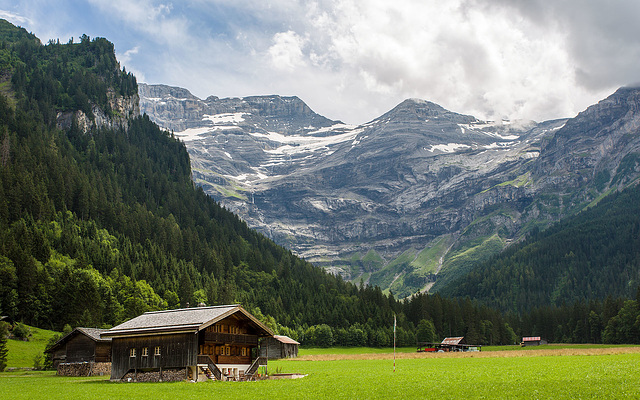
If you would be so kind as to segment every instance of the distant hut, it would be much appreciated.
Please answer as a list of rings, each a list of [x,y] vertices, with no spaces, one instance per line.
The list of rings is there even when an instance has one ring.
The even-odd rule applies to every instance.
[[[523,337],[522,339],[521,346],[525,347],[530,346],[536,346],[543,345],[548,343],[547,341],[538,336],[534,337]]]
[[[440,351],[449,352],[451,351],[456,352],[481,351],[481,345],[466,344],[464,337],[448,337],[443,339],[441,343],[437,343],[419,342],[417,352],[436,352]]]
[[[263,339],[260,356],[271,359],[290,358],[294,358],[298,356],[298,350],[300,343],[287,336],[279,335],[273,335],[275,336]]]
[[[86,376],[110,374],[111,362],[111,338],[102,338],[101,333],[105,332],[105,329],[88,328],[78,327],[60,339],[45,352],[52,354],[53,367],[57,369],[59,375],[76,376]]]

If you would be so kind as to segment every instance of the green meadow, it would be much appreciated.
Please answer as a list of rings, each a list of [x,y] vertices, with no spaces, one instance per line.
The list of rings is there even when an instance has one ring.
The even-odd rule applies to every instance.
[[[393,372],[393,359],[383,359],[374,353],[362,355],[363,359],[352,359],[353,355],[336,355],[334,359],[325,361],[309,356],[299,359],[273,361],[269,363],[270,372],[285,372],[309,374],[302,379],[243,382],[110,383],[106,378],[80,378],[58,377],[52,372],[16,372],[0,374],[0,398],[5,399],[156,399],[188,399],[211,398],[256,399],[386,399],[394,398],[409,399],[453,399],[482,398],[527,399],[542,398],[565,399],[586,398],[595,399],[640,398],[640,352],[633,348],[629,353],[561,355],[547,351],[504,352],[510,356],[501,357],[495,353],[491,356],[458,357],[454,354],[433,357],[398,359]]]

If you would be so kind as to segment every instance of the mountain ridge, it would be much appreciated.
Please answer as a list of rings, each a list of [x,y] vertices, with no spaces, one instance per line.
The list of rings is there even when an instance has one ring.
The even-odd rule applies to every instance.
[[[568,153],[561,140],[574,126],[581,129],[595,119],[604,118],[599,124],[620,120],[624,101],[633,105],[633,90],[623,89],[612,98],[592,107],[574,118],[540,122],[528,121],[482,121],[472,116],[455,113],[427,100],[407,99],[379,117],[362,125],[352,126],[329,120],[321,127],[307,125],[310,131],[273,131],[272,127],[291,126],[291,115],[274,113],[271,120],[261,123],[254,118],[251,126],[239,122],[210,128],[203,124],[205,112],[189,121],[200,129],[195,137],[187,130],[174,133],[184,139],[191,156],[196,183],[255,228],[312,262],[355,282],[360,281],[378,285],[403,297],[432,286],[436,289],[469,270],[476,261],[484,259],[523,237],[533,227],[543,227],[575,212],[606,192],[629,184],[625,179],[614,182],[616,171],[626,153],[632,154],[636,147],[620,148],[625,133],[614,126],[603,132],[621,153],[614,156],[614,146],[599,147],[582,135],[575,136]],[[585,159],[592,152],[608,163],[606,168]],[[555,154],[574,154],[573,158],[564,157],[566,166]],[[212,112],[230,111],[208,104]],[[148,103],[142,95],[142,109]],[[628,170],[631,180],[637,173]],[[594,187],[595,174],[599,183]]]

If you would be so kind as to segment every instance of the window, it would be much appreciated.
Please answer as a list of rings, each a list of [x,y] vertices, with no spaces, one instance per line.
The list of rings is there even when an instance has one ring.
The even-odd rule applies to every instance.
[[[134,348],[130,348],[130,357],[136,357],[136,349]]]
[[[146,347],[142,348],[142,354],[140,354],[144,357],[148,356],[148,349],[149,348]]]
[[[160,346],[156,346],[154,350],[154,354],[155,356],[159,356],[161,353]]]
[[[241,354],[243,357],[246,356],[246,348],[244,347],[242,347]]]
[[[228,356],[230,355],[230,351],[231,349],[228,345],[226,348],[226,355]]]

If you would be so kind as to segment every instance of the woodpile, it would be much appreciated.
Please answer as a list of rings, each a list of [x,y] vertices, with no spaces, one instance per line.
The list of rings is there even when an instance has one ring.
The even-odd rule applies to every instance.
[[[64,376],[96,376],[111,375],[111,363],[105,362],[100,363],[92,362],[76,362],[72,363],[59,363],[57,369],[57,375]]]
[[[130,371],[123,377],[122,382],[158,382],[181,381],[186,379],[186,374],[185,369],[166,369],[162,371],[162,376],[160,376],[160,371],[138,371],[137,373],[134,371]]]

